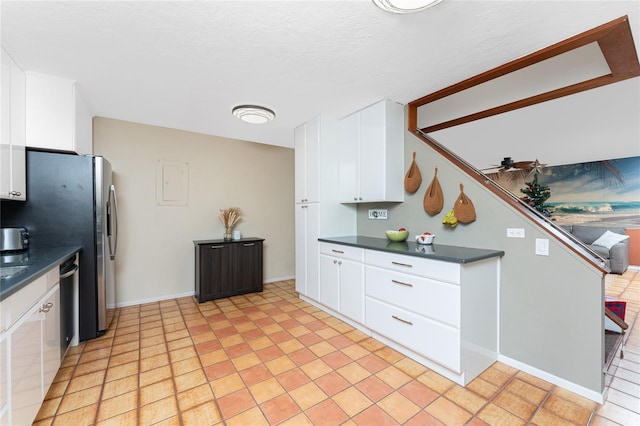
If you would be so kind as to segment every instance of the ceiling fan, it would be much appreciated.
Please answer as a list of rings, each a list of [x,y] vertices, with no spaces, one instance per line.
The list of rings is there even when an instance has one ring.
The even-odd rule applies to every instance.
[[[517,181],[523,179],[533,173],[541,173],[542,169],[546,164],[541,164],[537,158],[535,161],[513,161],[511,157],[504,157],[500,164],[481,170],[488,177],[495,180],[501,179],[511,181]],[[517,172],[515,173],[503,173],[507,171],[512,172]],[[492,172],[485,173],[490,170]]]
[[[491,165],[493,166],[482,170],[482,171],[495,170],[497,169],[498,172],[513,169],[529,171],[534,169],[537,166],[543,167],[544,165],[537,160],[533,161],[513,161],[511,157],[504,157],[499,165]]]

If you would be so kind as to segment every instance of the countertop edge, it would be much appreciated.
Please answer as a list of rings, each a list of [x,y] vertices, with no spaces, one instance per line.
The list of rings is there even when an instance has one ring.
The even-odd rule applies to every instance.
[[[490,249],[482,249],[466,247],[435,244],[429,246],[437,252],[433,253],[424,253],[416,250],[423,246],[413,242],[406,242],[400,243],[407,245],[404,249],[384,247],[382,245],[387,245],[393,243],[386,239],[373,237],[364,237],[368,239],[375,240],[380,244],[379,246],[358,242],[346,241],[345,238],[359,238],[355,236],[351,237],[324,237],[318,238],[318,242],[323,242],[343,245],[360,248],[423,258],[461,264],[467,264],[496,257],[501,257],[505,255],[505,251]],[[476,252],[472,255],[460,256],[450,256],[438,254],[437,251],[438,247],[450,250],[462,250]]]
[[[203,240],[193,240],[194,245],[205,244],[211,244],[218,243],[216,244],[233,243],[252,242],[261,241],[265,241],[265,239],[260,237],[243,237],[242,239],[236,240],[213,239]]]
[[[3,285],[4,288],[0,289],[0,301],[3,301],[46,273],[53,267],[60,264],[66,259],[81,251],[82,246],[65,246],[65,247],[41,249],[36,251],[40,257],[36,262],[28,261],[22,263],[32,263],[28,266],[34,266],[33,270],[25,273],[16,278],[7,280],[7,283]],[[10,266],[19,266],[18,264]]]

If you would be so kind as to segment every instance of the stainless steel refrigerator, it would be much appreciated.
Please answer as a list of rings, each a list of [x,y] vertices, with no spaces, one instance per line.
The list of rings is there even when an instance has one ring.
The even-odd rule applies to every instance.
[[[27,154],[27,202],[2,202],[2,226],[18,225],[25,226],[29,230],[31,247],[35,250],[39,248],[56,245],[82,245],[79,260],[79,340],[88,340],[104,334],[112,319],[115,306],[115,279],[114,270],[117,247],[117,205],[115,188],[112,181],[112,169],[110,163],[101,156],[87,156],[30,150]]]

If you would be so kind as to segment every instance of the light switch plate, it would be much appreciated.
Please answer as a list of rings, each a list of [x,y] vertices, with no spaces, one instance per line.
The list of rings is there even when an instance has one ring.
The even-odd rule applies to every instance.
[[[544,239],[536,238],[536,242],[535,253],[537,255],[549,256],[549,241],[548,239]]]
[[[369,209],[368,212],[368,218],[371,219],[384,220],[388,219],[387,213],[387,209]]]

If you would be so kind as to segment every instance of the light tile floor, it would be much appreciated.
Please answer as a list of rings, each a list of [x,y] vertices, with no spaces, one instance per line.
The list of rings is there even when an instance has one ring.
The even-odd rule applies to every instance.
[[[265,292],[199,304],[189,297],[117,309],[114,325],[106,335],[79,345],[68,352],[36,419],[35,425],[259,425],[268,424],[291,425],[391,425],[396,424],[419,425],[593,425],[639,424],[640,336],[636,328],[630,333],[624,360],[615,360],[615,373],[607,403],[600,405],[499,362],[488,369],[465,388],[459,386],[298,298],[292,280],[265,285]],[[628,296],[637,303],[628,304],[627,319],[637,316],[640,287],[640,272],[630,271],[608,285],[612,296]]]

